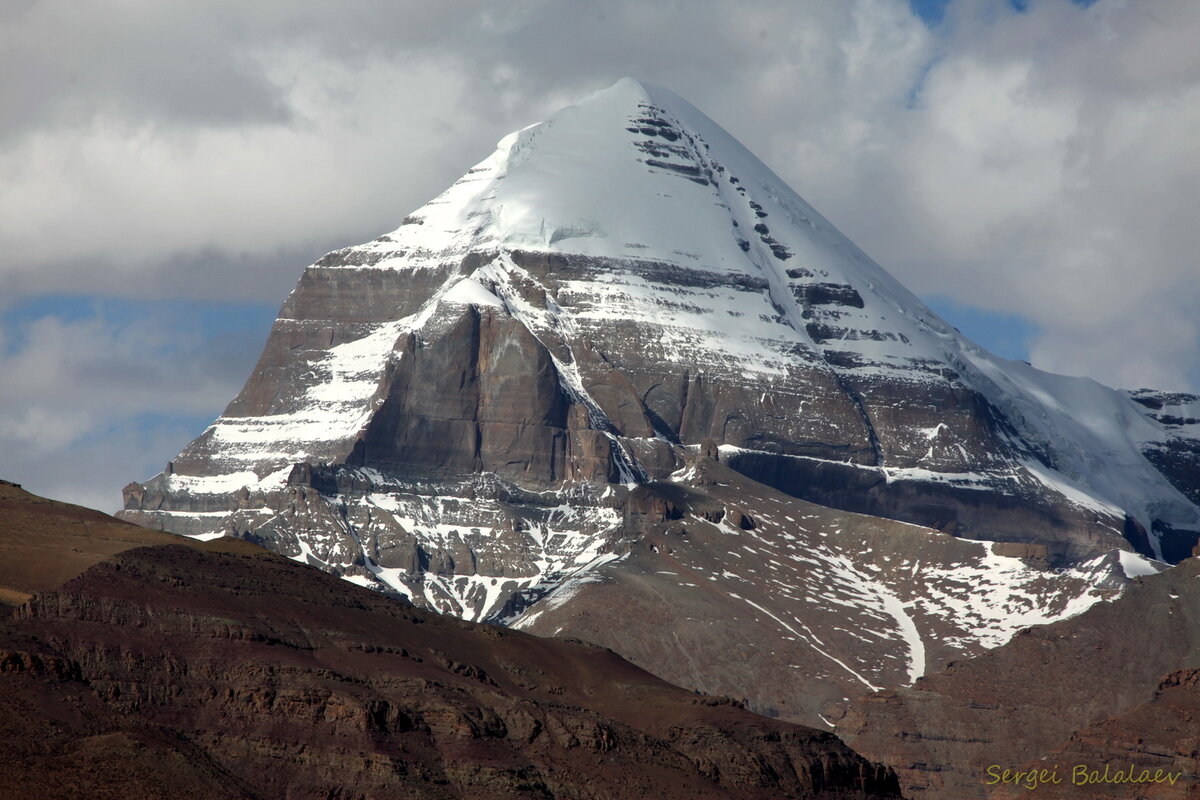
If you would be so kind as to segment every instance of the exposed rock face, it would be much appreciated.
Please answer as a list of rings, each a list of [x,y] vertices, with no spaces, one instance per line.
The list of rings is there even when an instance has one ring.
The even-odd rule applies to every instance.
[[[426,613],[270,554],[205,553],[179,544],[130,550],[94,566],[56,590],[37,593],[0,626],[0,793],[6,797],[469,798],[600,798],[640,796],[671,798],[899,798],[894,773],[857,756],[832,735],[755,716],[727,698],[699,696],[669,685],[596,646],[548,640]]]
[[[1200,559],[1189,559],[1171,570],[1136,581],[1117,601],[1098,604],[1073,619],[1023,631],[1003,646],[924,678],[911,687],[880,692],[864,699],[836,729],[859,751],[897,767],[906,796],[962,799],[1013,796],[994,792],[1014,786],[988,787],[986,768],[993,763],[1012,770],[1058,765],[1061,776],[1080,763],[1116,770],[1131,763],[1184,773],[1176,784],[1153,788],[1124,786],[1124,794],[1111,794],[1111,787],[1081,786],[1080,797],[1190,797],[1200,790],[1200,772],[1196,770],[1197,718],[1192,715],[1197,693],[1190,671],[1200,666]],[[1065,797],[1062,787],[1046,787],[1037,797]]]
[[[815,725],[849,694],[841,682],[890,687],[1004,640],[1017,626],[1067,616],[1121,591],[1129,564],[1145,569],[1145,555],[1176,562],[1192,551],[1200,526],[1197,473],[1189,467],[1194,430],[1155,416],[1146,399],[994,357],[964,339],[885,273],[721,128],[672,93],[627,80],[502,141],[494,154],[386,237],[330,254],[307,270],[283,307],[256,371],[222,416],[158,476],[126,487],[126,520],[195,536],[241,536],[365,585],[409,596],[415,603],[476,620],[513,621],[548,610],[532,628],[572,630],[609,641],[657,672],[708,686],[703,670],[686,673],[683,661],[713,658],[699,637],[668,659],[652,655],[646,615],[623,617],[620,634],[569,609],[586,600],[602,619],[616,607],[645,608],[654,591],[669,599],[667,618],[682,625],[692,604],[686,582],[632,577],[665,572],[644,554],[680,522],[689,533],[688,563],[707,565],[718,610],[745,609],[739,558],[784,586],[846,584],[864,630],[859,640],[842,633],[843,621],[797,594],[755,592],[764,611],[728,636],[719,684]],[[804,626],[787,654],[776,685],[743,668],[743,645],[761,648]],[[999,623],[998,585],[971,578],[1006,558],[1003,584],[1027,586],[1028,607]],[[762,518],[778,565],[736,548],[744,523]],[[818,702],[799,698],[806,676],[839,674]],[[738,523],[690,522],[696,509],[718,509]],[[909,573],[894,572],[877,554],[903,550]],[[1001,549],[934,536],[933,531],[1001,544]],[[673,485],[687,497],[671,510],[641,505],[672,502]],[[850,511],[912,524],[867,523]],[[713,457],[736,474],[712,477]],[[628,594],[585,583],[611,579]],[[719,482],[755,500],[738,501]],[[878,550],[863,551],[880,530]]]
[[[1147,409],[1146,414],[1162,426],[1164,434],[1143,444],[1143,452],[1181,492],[1194,502],[1200,502],[1200,396],[1181,393],[1156,392],[1144,389],[1131,393],[1132,400]]]

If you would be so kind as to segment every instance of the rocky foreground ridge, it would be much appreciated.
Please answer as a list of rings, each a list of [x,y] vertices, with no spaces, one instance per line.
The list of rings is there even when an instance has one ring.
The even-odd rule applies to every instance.
[[[1062,798],[1192,798],[1200,795],[1200,559],[1194,557],[1165,572],[1136,580],[1116,601],[1096,605],[1074,618],[1025,630],[1003,646],[925,677],[912,686],[879,692],[862,698],[839,724],[838,733],[863,753],[896,767],[907,797],[1004,800],[1015,797]],[[1175,774],[1177,780],[1152,783],[1071,783],[1070,772],[1081,763],[1090,771],[1115,773],[1130,768]],[[988,765],[1014,770],[1056,769],[1064,784],[1049,784],[1024,792],[1022,786],[988,783]]]
[[[37,591],[0,620],[0,795],[9,798],[594,798],[899,798],[894,773],[857,756],[831,734],[755,716],[729,698],[702,696],[671,686],[600,648],[460,621],[403,604],[240,542],[221,539],[212,542],[135,547],[100,560],[60,586]],[[0,486],[0,552],[5,560],[55,550],[59,534],[88,550],[89,537],[78,535],[80,509],[31,498],[10,485]],[[22,573],[25,584],[45,579],[32,565]],[[20,510],[40,519],[40,529],[30,530]]]
[[[331,253],[307,269],[282,308],[256,370],[219,419],[155,477],[126,487],[123,519],[193,537],[243,537],[345,578],[455,616],[598,640],[683,686],[746,696],[758,710],[830,728],[862,689],[895,687],[1003,642],[1022,627],[1073,616],[1193,552],[1200,528],[1200,399],[1187,395],[1116,391],[1085,379],[1054,376],[984,352],[932,313],[719,126],[671,92],[626,80],[501,141],[495,153],[384,237]]]

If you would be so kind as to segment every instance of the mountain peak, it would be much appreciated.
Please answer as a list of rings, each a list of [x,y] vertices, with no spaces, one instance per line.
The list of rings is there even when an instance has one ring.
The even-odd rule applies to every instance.
[[[640,104],[661,101],[662,94],[667,93],[674,97],[679,97],[664,89],[631,76],[624,76],[606,88],[594,92],[572,105],[576,107],[602,103],[611,108],[623,105],[630,109]]]
[[[160,475],[126,490],[127,519],[201,537],[232,532],[348,578],[466,618],[523,624],[572,600],[583,585],[624,574],[692,575],[749,614],[815,625],[811,649],[792,622],[780,623],[819,675],[876,687],[910,680],[935,661],[1000,643],[1020,620],[1058,618],[1118,590],[1129,574],[1119,550],[1176,562],[1190,553],[1200,531],[1200,432],[1188,399],[1134,398],[1084,379],[1055,376],[990,355],[957,334],[849,241],[719,125],[667,90],[627,79],[502,140],[494,153],[385,237],[329,254],[307,269],[283,307],[255,372],[224,414]],[[815,617],[835,584],[883,644],[866,650],[848,639],[831,652],[819,643],[843,640],[846,620]],[[922,527],[880,533],[880,549],[909,551],[905,569],[862,550],[870,516]],[[991,582],[997,575],[1034,597],[1014,613]],[[687,619],[696,580],[670,579]],[[539,624],[578,625],[566,605]],[[920,636],[955,642],[935,655]],[[931,565],[925,539],[948,547]]]
[[[542,250],[609,258],[648,260],[719,272],[759,271],[768,263],[786,261],[813,247],[851,251],[855,249],[771,171],[717,124],[672,92],[627,77],[538,123],[504,137],[491,156],[475,166],[445,193],[411,215],[391,237],[405,252],[479,248]],[[809,234],[786,242],[771,233],[771,227],[807,226]]]

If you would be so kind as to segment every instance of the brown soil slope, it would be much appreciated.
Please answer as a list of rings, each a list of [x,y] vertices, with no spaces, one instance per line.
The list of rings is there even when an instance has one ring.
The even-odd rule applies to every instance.
[[[459,621],[417,610],[269,553],[214,553],[178,545],[135,548],[97,564],[57,589],[37,593],[0,626],[0,797],[508,798],[856,798],[899,797],[894,774],[857,756],[831,734],[759,717],[726,700],[689,693],[653,677],[605,649]]]
[[[211,550],[251,552],[257,548],[244,542],[228,539],[205,543],[172,534],[151,530],[118,520],[101,512],[33,495],[14,483],[0,480],[0,605],[18,605],[26,601],[33,592],[54,588],[111,555],[139,546],[180,543]]]

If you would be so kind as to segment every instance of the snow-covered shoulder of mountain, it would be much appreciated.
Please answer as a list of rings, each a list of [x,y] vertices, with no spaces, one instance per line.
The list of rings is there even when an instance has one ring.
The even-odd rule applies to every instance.
[[[1107,387],[1089,378],[1063,376],[1041,371],[1022,361],[1002,359],[970,344],[960,350],[975,373],[973,382],[1018,426],[1022,437],[1043,449],[1054,469],[1031,463],[1032,472],[1061,494],[1080,503],[1095,502],[1126,511],[1149,531],[1156,518],[1182,528],[1200,524],[1200,516],[1195,505],[1166,479],[1142,454],[1148,443],[1161,441],[1167,434],[1162,425],[1146,415],[1127,393]],[[1150,536],[1151,545],[1157,545],[1157,537]]]

